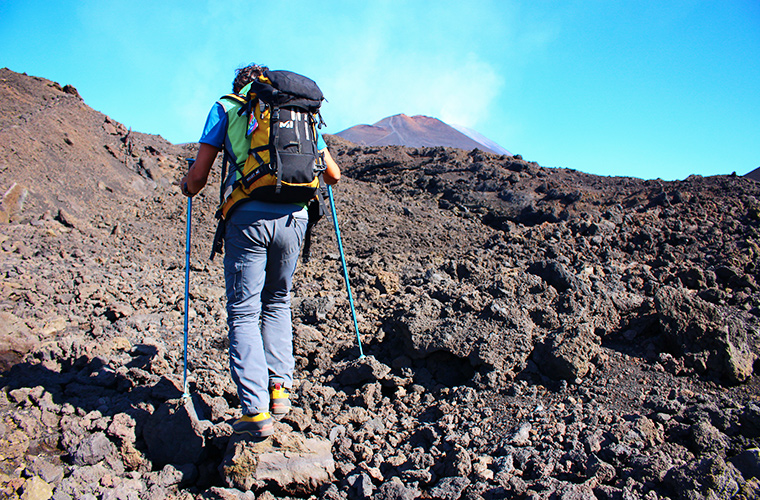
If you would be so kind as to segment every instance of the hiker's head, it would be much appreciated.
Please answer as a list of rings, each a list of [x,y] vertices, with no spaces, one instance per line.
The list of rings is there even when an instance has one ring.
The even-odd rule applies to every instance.
[[[236,75],[233,81],[233,92],[238,93],[243,87],[268,70],[268,67],[254,64],[251,64],[247,66],[236,69]]]

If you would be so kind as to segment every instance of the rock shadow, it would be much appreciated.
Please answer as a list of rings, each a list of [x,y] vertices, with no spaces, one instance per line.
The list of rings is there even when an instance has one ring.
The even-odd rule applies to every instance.
[[[224,414],[210,397],[190,390],[193,398],[183,398],[182,380],[169,374],[159,376],[149,371],[159,352],[155,346],[140,344],[130,349],[131,360],[116,369],[103,358],[84,355],[74,358],[30,360],[15,364],[0,375],[0,391],[7,395],[6,404],[15,405],[14,420],[28,437],[16,451],[17,458],[38,454],[43,449],[46,462],[53,464],[69,464],[81,467],[102,464],[119,474],[134,471],[144,474],[158,474],[170,470],[172,478],[159,481],[163,487],[194,484],[203,488],[222,484],[217,468],[222,460],[231,429],[224,421]],[[69,476],[65,487],[73,496],[86,491],[84,483],[76,476]]]

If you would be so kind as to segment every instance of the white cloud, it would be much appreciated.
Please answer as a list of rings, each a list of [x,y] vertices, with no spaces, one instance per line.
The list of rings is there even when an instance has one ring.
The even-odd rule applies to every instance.
[[[468,4],[447,0],[436,2],[408,2],[386,0],[348,9],[335,18],[326,20],[320,56],[325,62],[322,73],[314,76],[329,100],[324,112],[331,133],[359,123],[372,123],[396,113],[428,115],[469,127],[477,127],[505,114],[510,100],[515,98],[526,62],[544,53],[556,39],[561,25],[555,15],[543,16],[529,15],[519,2],[474,1]]]
[[[466,8],[454,2],[416,4],[390,0],[362,4],[335,2],[328,10],[316,9],[311,17],[304,1],[292,0],[286,3],[296,14],[291,21],[292,36],[275,38],[266,30],[249,32],[243,45],[236,37],[247,29],[248,23],[242,19],[220,24],[214,5],[217,0],[207,0],[205,16],[195,24],[204,34],[190,53],[175,87],[178,105],[175,111],[189,140],[194,140],[212,102],[226,89],[234,68],[252,58],[267,63],[274,68],[302,72],[318,82],[329,102],[322,109],[330,133],[361,123],[373,123],[387,116],[400,113],[434,116],[448,122],[475,128],[502,114],[505,94],[519,76],[515,74],[514,63],[522,52],[534,45],[543,46],[551,36],[534,38],[523,32],[514,4],[493,4],[489,2],[476,2]],[[260,12],[280,10],[284,4],[264,4],[256,8]],[[421,12],[425,13],[426,23],[419,22]]]
[[[369,37],[356,44],[339,59],[332,72],[320,82],[329,101],[329,115],[338,117],[337,121],[348,126],[369,121],[376,121],[393,114],[404,113],[409,115],[422,114],[436,117],[450,123],[456,123],[471,127],[486,117],[503,84],[503,79],[494,66],[473,53],[453,54],[442,51],[435,54],[411,51],[402,53],[389,47],[377,37]],[[329,130],[339,132],[331,125]]]

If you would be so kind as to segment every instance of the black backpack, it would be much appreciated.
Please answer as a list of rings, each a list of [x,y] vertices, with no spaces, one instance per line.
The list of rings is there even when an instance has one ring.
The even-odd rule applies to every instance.
[[[246,137],[250,137],[250,148],[245,163],[242,167],[236,164],[227,173],[228,155],[224,155],[220,201],[217,217],[220,221],[215,238],[211,256],[222,251],[222,242],[224,231],[223,221],[238,204],[250,199],[272,202],[295,203],[308,203],[309,215],[309,224],[304,245],[304,261],[308,260],[312,228],[325,212],[324,199],[324,184],[320,178],[325,166],[317,146],[317,128],[325,125],[318,110],[324,97],[316,83],[307,77],[288,71],[268,71],[243,88],[245,95],[228,94],[225,98],[233,99],[241,103],[238,114],[247,116],[249,125]]]

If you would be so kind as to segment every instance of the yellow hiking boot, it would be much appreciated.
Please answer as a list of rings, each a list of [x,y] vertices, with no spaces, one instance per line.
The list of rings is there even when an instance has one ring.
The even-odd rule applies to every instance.
[[[255,438],[271,436],[274,432],[273,420],[269,412],[262,412],[255,415],[245,415],[232,424],[233,432],[236,434],[248,434]]]
[[[270,406],[272,414],[277,415],[283,415],[289,412],[291,408],[290,394],[289,389],[283,387],[279,382],[270,387]]]

